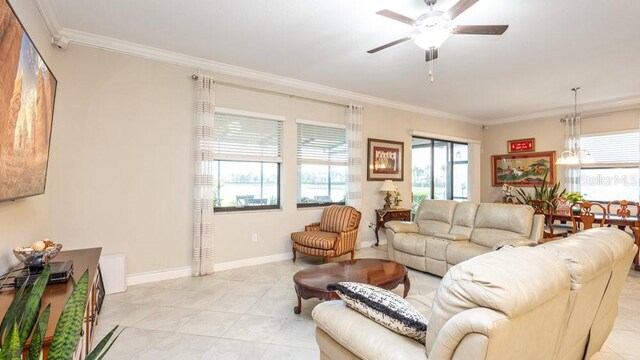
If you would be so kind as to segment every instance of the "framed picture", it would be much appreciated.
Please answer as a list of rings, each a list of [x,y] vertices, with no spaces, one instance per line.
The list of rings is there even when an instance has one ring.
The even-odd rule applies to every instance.
[[[528,139],[523,139],[511,140],[507,141],[507,145],[508,153],[529,152],[535,151],[535,138],[526,138]]]
[[[513,186],[528,187],[541,185],[546,174],[548,183],[555,183],[555,151],[543,152],[520,154],[493,155],[491,159],[492,173],[492,186],[496,187],[501,186],[506,183]]]
[[[379,181],[390,180],[403,181],[403,174],[404,142],[391,141],[369,138],[368,143],[367,162],[368,166],[367,181]]]

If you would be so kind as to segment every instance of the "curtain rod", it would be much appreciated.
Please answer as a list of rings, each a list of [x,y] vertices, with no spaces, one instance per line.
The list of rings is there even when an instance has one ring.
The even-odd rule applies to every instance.
[[[303,100],[313,102],[346,108],[350,105],[348,105],[329,101],[322,100],[301,96],[263,89],[231,83],[218,81],[214,80],[214,84],[246,90],[260,92],[273,95],[281,96]],[[194,81],[198,79],[198,75],[193,74],[191,77]]]

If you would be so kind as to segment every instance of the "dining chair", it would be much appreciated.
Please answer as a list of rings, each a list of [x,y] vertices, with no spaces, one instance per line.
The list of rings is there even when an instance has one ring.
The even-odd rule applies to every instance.
[[[559,229],[560,230],[556,231],[553,224],[554,220],[553,218],[554,212],[554,204],[550,201],[538,199],[531,199],[527,202],[534,210],[534,214],[539,214],[544,215],[545,219],[545,226],[543,234],[543,238],[541,242],[542,243],[555,238],[559,236],[564,237],[568,236],[568,231]]]
[[[571,211],[571,202],[566,198],[562,196],[552,198],[551,202],[554,206],[554,213],[559,214],[569,215]],[[555,224],[556,218],[553,218],[552,222],[554,231],[556,233],[563,237],[567,236],[573,232],[573,225],[565,222]]]
[[[607,209],[599,203],[594,203],[587,201],[581,201],[572,203],[570,210],[570,216],[572,221],[573,227],[573,232],[576,233],[579,231],[579,223],[582,223],[582,230],[587,230],[593,228],[595,221],[596,217],[592,210],[593,207],[600,208],[602,212],[602,216],[599,221],[599,226],[604,228],[607,214]],[[573,210],[579,208],[579,219]]]
[[[625,200],[615,200],[607,203],[607,213],[612,215],[611,208],[613,205],[618,207],[615,212],[616,215],[622,217],[628,217],[632,215],[632,213],[629,207],[635,207],[635,212],[634,216],[640,215],[640,205],[638,202]]]

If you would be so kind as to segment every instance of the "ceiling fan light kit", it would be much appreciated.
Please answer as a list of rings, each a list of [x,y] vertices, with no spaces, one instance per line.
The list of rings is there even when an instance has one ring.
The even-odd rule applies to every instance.
[[[414,33],[410,35],[367,51],[371,54],[413,39],[415,45],[426,51],[425,61],[430,62],[429,71],[429,76],[432,83],[433,81],[433,66],[432,61],[436,59],[438,55],[437,50],[451,35],[457,34],[480,35],[502,35],[507,29],[509,25],[455,25],[452,22],[456,17],[465,11],[479,0],[460,0],[455,4],[446,12],[432,9],[435,4],[438,0],[424,0],[430,10],[423,14],[416,20],[386,9],[377,12],[377,14],[409,25],[414,28]]]

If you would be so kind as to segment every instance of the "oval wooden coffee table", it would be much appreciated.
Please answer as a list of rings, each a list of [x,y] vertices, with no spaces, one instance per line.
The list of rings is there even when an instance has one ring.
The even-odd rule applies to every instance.
[[[410,286],[407,267],[389,260],[377,259],[357,259],[312,266],[300,271],[295,274],[293,279],[297,296],[297,306],[293,309],[296,314],[301,313],[301,299],[317,298],[323,300],[340,299],[336,293],[326,289],[327,285],[338,282],[358,282],[377,286],[389,290],[393,289],[402,283],[404,287],[403,297],[407,296]]]

